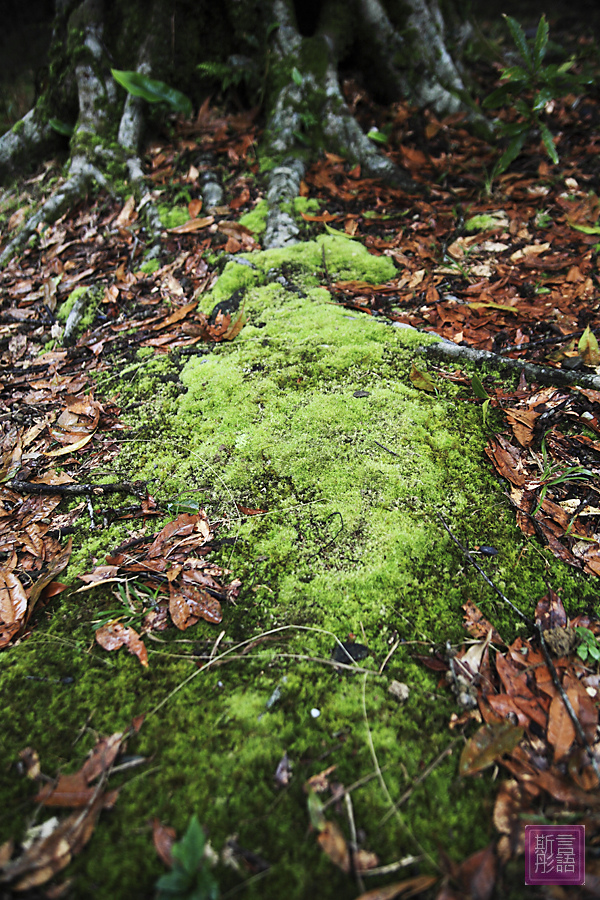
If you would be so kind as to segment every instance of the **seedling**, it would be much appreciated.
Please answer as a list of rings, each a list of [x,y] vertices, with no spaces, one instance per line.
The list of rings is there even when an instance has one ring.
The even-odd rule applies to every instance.
[[[543,465],[542,480],[543,483],[537,506],[531,515],[535,516],[543,504],[548,489],[558,485],[576,481],[581,481],[594,476],[594,472],[582,466],[575,466],[569,467],[561,472],[557,472],[557,467],[551,464],[547,449],[545,436],[541,445]]]
[[[208,868],[205,856],[206,838],[203,830],[199,823],[198,818],[194,815],[191,819],[187,829],[181,840],[172,846],[173,867],[170,872],[160,877],[156,884],[158,900],[218,900],[219,888],[216,880]]]
[[[589,658],[597,662],[600,660],[600,644],[594,634],[589,629],[577,626],[575,630],[580,639],[580,643],[576,650],[578,655],[585,663]]]
[[[483,100],[483,107],[491,109],[509,105],[516,110],[520,118],[515,122],[497,122],[499,134],[510,139],[506,149],[496,164],[487,182],[490,186],[493,180],[506,170],[519,155],[528,137],[533,133],[539,133],[548,156],[555,165],[560,161],[552,135],[542,115],[551,110],[554,101],[570,92],[579,91],[590,80],[571,72],[576,59],[572,58],[561,64],[542,65],[548,45],[549,28],[545,15],[541,17],[533,43],[528,41],[520,24],[513,17],[505,15],[505,20],[523,64],[502,69],[501,79],[504,83]]]
[[[113,596],[119,601],[119,605],[99,613],[97,618],[93,621],[94,631],[112,622],[120,622],[131,626],[140,623],[146,613],[156,607],[160,590],[154,591],[142,584],[131,586],[126,580],[125,584],[118,584]]]

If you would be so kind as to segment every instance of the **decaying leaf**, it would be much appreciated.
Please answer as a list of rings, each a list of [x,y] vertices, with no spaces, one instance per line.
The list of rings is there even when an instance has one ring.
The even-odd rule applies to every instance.
[[[318,836],[318,841],[323,851],[327,854],[334,864],[344,872],[348,873],[350,869],[350,855],[346,840],[338,826],[333,821],[327,821]]]
[[[126,626],[119,622],[113,622],[97,629],[95,634],[96,642],[106,650],[113,651],[125,646],[129,652],[137,656],[141,664],[146,667],[148,666],[147,650],[140,637],[133,628]]]
[[[419,370],[413,362],[412,364],[411,371],[409,376],[412,383],[417,389],[429,392],[436,392],[437,390],[433,381],[428,373]]]
[[[487,724],[481,727],[465,746],[461,754],[459,765],[459,771],[461,775],[471,774],[482,770],[496,762],[505,754],[511,752],[523,738],[524,730],[509,723],[504,722],[496,724]]]
[[[436,883],[437,879],[435,876],[423,875],[410,878],[403,881],[370,890],[360,895],[356,900],[393,900],[398,897],[402,897],[406,900],[411,897],[424,893]]]

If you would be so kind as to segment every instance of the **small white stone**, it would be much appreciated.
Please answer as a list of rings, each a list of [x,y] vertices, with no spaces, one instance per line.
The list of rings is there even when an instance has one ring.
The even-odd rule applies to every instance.
[[[390,684],[388,688],[388,692],[392,694],[395,698],[401,702],[403,702],[408,698],[410,691],[408,685],[405,684],[394,679]]]
[[[311,717],[315,719],[319,717],[320,715],[320,710],[316,708],[312,708],[310,712]]]

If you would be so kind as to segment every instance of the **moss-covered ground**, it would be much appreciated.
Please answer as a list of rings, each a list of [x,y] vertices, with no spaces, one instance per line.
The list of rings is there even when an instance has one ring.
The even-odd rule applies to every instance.
[[[334,780],[347,785],[364,780],[352,793],[355,822],[364,847],[377,853],[383,866],[408,856],[422,857],[397,874],[369,881],[368,886],[435,870],[440,848],[457,861],[490,842],[495,785],[489,773],[465,780],[456,773],[462,738],[447,727],[457,702],[434,673],[412,658],[463,640],[462,604],[470,598],[508,639],[518,634],[519,622],[469,566],[441,528],[435,514],[441,512],[461,541],[470,546],[493,545],[500,553],[483,564],[500,588],[527,614],[551,583],[570,613],[587,606],[593,588],[522,536],[484,453],[488,433],[466,389],[431,372],[437,394],[416,390],[409,377],[418,346],[428,338],[333,304],[314,276],[325,263],[332,280],[385,281],[392,273],[388,258],[369,256],[359,243],[329,236],[286,250],[270,251],[229,262],[211,295],[202,301],[205,311],[243,286],[247,323],[236,339],[184,358],[140,352],[138,365],[100,381],[96,394],[119,395],[124,420],[131,425],[115,467],[120,475],[149,481],[150,491],[174,510],[205,508],[229,543],[212,558],[242,580],[241,594],[225,609],[221,627],[202,622],[183,633],[172,629],[148,640],[149,668],[124,651],[109,654],[94,645],[93,618],[114,603],[108,585],[85,593],[65,592],[42,611],[29,638],[0,656],[2,693],[0,841],[20,835],[34,814],[34,785],[17,772],[18,752],[29,744],[38,751],[45,773],[76,770],[99,736],[127,728],[132,718],[146,712],[146,720],[127,752],[148,758],[144,766],[124,772],[118,803],[102,814],[90,843],[69,867],[72,898],[149,898],[163,868],[152,846],[150,819],[156,816],[181,832],[196,812],[217,852],[234,833],[240,845],[268,860],[272,867],[261,878],[216,867],[223,895],[247,879],[241,897],[351,899],[360,893],[355,880],[332,865],[309,828],[305,780],[335,764]],[[93,568],[134,529],[121,523],[93,535],[82,526],[67,575],[75,588],[77,574]],[[330,666],[335,642],[351,635],[370,649],[356,674]],[[190,657],[208,653],[222,628],[223,664],[201,671]],[[277,788],[273,775],[285,752],[294,768],[289,786]],[[408,684],[409,698],[402,704],[387,690],[393,679]],[[418,777],[452,743],[454,748],[424,780]],[[241,656],[237,644],[275,631]],[[343,806],[326,811],[347,832]],[[389,809],[412,785],[415,789],[395,813]],[[245,517],[235,504],[264,512]]]

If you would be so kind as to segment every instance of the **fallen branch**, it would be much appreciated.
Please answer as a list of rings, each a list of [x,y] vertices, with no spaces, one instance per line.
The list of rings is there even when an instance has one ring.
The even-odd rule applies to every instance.
[[[144,499],[147,494],[147,483],[142,481],[132,482],[127,481],[104,484],[57,484],[35,483],[14,479],[6,483],[7,488],[18,493],[30,494],[39,496],[46,495],[80,496],[93,495],[98,496],[119,493],[132,495]]]
[[[489,351],[475,349],[458,345],[446,339],[440,338],[439,342],[422,347],[420,351],[429,358],[448,360],[460,360],[477,364],[486,364],[497,369],[505,369],[523,373],[529,381],[552,386],[565,387],[576,385],[595,390],[600,390],[600,376],[590,375],[584,373],[572,372],[538,365],[519,359],[511,359]]]

